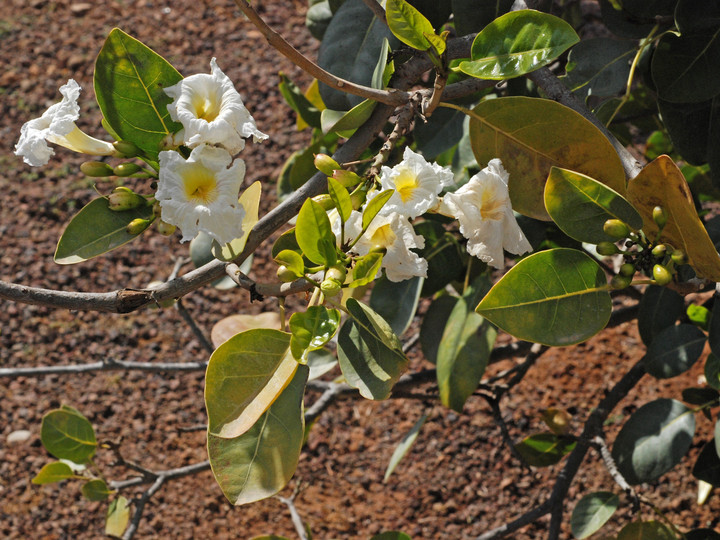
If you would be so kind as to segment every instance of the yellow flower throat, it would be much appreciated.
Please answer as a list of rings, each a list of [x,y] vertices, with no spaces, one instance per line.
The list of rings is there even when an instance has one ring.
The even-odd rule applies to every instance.
[[[183,179],[185,194],[188,200],[192,201],[198,204],[210,204],[216,200],[218,196],[218,188],[216,179],[213,171],[205,167],[199,163],[189,164],[189,165],[183,173]]]

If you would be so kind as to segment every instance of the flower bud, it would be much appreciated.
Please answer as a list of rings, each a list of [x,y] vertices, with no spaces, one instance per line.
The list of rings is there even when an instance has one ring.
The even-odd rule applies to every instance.
[[[632,278],[627,276],[619,275],[619,274],[612,277],[610,282],[610,286],[614,289],[623,289],[627,287],[631,284]]]
[[[619,248],[612,242],[607,241],[597,244],[596,250],[598,254],[605,256],[610,256],[619,253]]]
[[[140,218],[136,218],[129,223],[126,228],[127,233],[133,235],[137,235],[141,233],[148,228],[151,223],[150,220]]]
[[[329,298],[337,295],[341,292],[342,284],[338,280],[332,279],[326,279],[321,283],[320,288],[324,295]]]
[[[655,280],[656,284],[662,286],[667,284],[672,281],[672,273],[665,267],[661,265],[657,264],[653,266],[653,279]]]
[[[653,219],[660,229],[664,228],[667,222],[668,218],[667,213],[663,207],[659,206],[655,206],[652,211],[652,215]]]
[[[166,236],[171,236],[176,231],[176,226],[168,223],[158,218],[156,226],[157,230],[161,235]]]
[[[95,161],[89,161],[81,164],[80,169],[85,175],[92,177],[105,177],[110,176],[114,174],[113,169],[107,164],[103,162]]]
[[[119,187],[114,189],[112,193],[108,197],[108,208],[113,211],[123,211],[133,209],[146,203],[145,198],[135,193],[130,189],[122,187]]]
[[[315,167],[326,175],[332,177],[336,169],[341,169],[340,165],[333,158],[326,154],[320,153],[322,154],[315,154],[314,163]]]
[[[117,141],[112,144],[119,156],[117,157],[127,157],[125,158],[135,157],[139,154],[140,150],[135,144],[129,141]]]
[[[608,219],[604,224],[603,229],[605,233],[611,237],[619,239],[628,237],[630,230],[628,226],[625,223],[618,219]]]
[[[344,283],[347,273],[347,271],[345,267],[341,265],[336,265],[329,268],[328,269],[325,274],[325,279],[331,279],[339,281],[340,283]]]
[[[121,177],[126,177],[136,173],[140,171],[141,167],[134,163],[123,163],[116,166],[113,170],[114,174]]]
[[[154,217],[160,218],[161,216],[161,206],[158,200],[153,203],[153,209],[152,207]]]
[[[319,204],[324,210],[328,211],[334,208],[334,203],[332,199],[329,194],[324,194],[313,197],[313,201]]]
[[[634,264],[630,263],[625,263],[620,267],[619,272],[619,274],[623,276],[629,277],[633,277],[636,271],[636,268]]]
[[[280,265],[277,270],[277,276],[280,281],[288,283],[294,281],[297,277],[294,272],[293,272],[284,265]]]
[[[674,263],[678,265],[688,264],[688,258],[684,251],[680,250],[676,250],[672,253],[671,257]]]
[[[340,183],[344,187],[349,188],[354,186],[358,184],[362,181],[361,177],[355,173],[350,171],[340,169],[335,171],[331,176]]]
[[[652,254],[654,258],[660,259],[664,258],[667,252],[667,248],[665,244],[659,244],[652,249]]]

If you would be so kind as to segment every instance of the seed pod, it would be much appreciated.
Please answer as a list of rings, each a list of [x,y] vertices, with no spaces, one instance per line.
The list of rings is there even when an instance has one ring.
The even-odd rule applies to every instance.
[[[136,208],[146,203],[146,200],[142,196],[135,193],[131,190],[127,188],[116,188],[108,197],[108,208],[113,211],[123,211]]]
[[[596,250],[598,254],[605,256],[610,256],[619,253],[618,247],[612,242],[607,241],[605,242],[601,242],[597,245]]]
[[[336,265],[331,267],[326,271],[325,275],[325,279],[333,279],[338,281],[342,284],[344,282],[347,274],[347,271],[345,267],[341,265]]]
[[[625,223],[618,219],[608,219],[604,224],[603,229],[606,234],[614,238],[620,239],[627,238],[630,233],[630,229]]]
[[[657,264],[653,266],[653,278],[657,285],[663,286],[671,282],[673,277],[671,272],[664,266]]]

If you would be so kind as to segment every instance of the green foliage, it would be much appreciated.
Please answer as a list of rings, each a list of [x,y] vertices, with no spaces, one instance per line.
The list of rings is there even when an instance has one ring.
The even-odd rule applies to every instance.
[[[665,287],[650,285],[645,291],[640,302],[638,318],[638,328],[642,339],[645,345],[650,345],[656,335],[668,327],[672,326],[682,314],[684,309],[684,298],[676,292]]]
[[[314,263],[329,266],[334,265],[337,259],[335,244],[336,240],[331,228],[330,222],[326,212],[319,204],[309,198],[303,205],[297,217],[295,232],[297,243],[305,256]]]
[[[371,115],[377,103],[371,100],[364,100],[350,109],[349,111],[324,109],[321,114],[321,126],[323,133],[336,133],[344,137],[349,137],[359,127],[366,122]]]
[[[74,463],[81,464],[87,463],[90,458],[95,454],[97,444],[93,427],[87,419],[77,410],[67,406],[63,406],[59,409],[52,410],[43,417],[41,427],[41,441],[46,450],[58,459],[68,460]]]
[[[423,414],[408,432],[404,436],[393,452],[384,475],[383,482],[387,482],[389,478],[399,463],[411,449],[419,433],[427,418],[427,414]]]
[[[394,333],[398,336],[402,336],[409,326],[415,316],[424,280],[422,277],[416,277],[397,283],[389,281],[385,276],[376,280],[369,301],[369,306],[379,315],[388,322]]]
[[[350,195],[345,187],[332,177],[328,177],[328,191],[341,220],[344,224],[349,219],[353,209]]]
[[[696,461],[692,471],[693,476],[698,479],[708,483],[715,487],[720,486],[720,458],[717,451],[715,439],[712,439],[706,443]]]
[[[434,299],[424,316],[420,330],[420,342],[423,354],[426,360],[434,364],[437,364],[437,356],[442,337],[445,330],[445,326],[459,298],[455,296],[447,295],[441,295]]]
[[[63,462],[52,462],[43,466],[36,476],[32,479],[32,483],[41,485],[44,484],[59,482],[65,480],[74,478],[75,476],[72,470],[68,464]]]
[[[703,351],[707,339],[703,331],[691,324],[682,324],[675,326],[669,326],[657,334],[648,348],[646,356],[646,368],[649,374],[657,378],[669,378],[674,377],[690,369],[699,358]]]
[[[618,496],[611,492],[605,492],[601,491],[588,494],[583,497],[577,504],[573,510],[571,520],[571,525],[572,533],[575,538],[582,539],[589,537],[601,528],[613,514],[619,505],[620,501]]]
[[[316,106],[307,99],[303,93],[284,73],[280,73],[281,82],[279,83],[278,87],[283,97],[290,107],[310,126],[316,128],[320,128],[321,124],[320,120],[321,112]]]
[[[386,5],[386,17],[388,26],[394,35],[401,41],[412,48],[423,51],[430,48],[431,44],[427,36],[435,35],[434,30],[432,25],[424,15],[405,0],[387,0]],[[439,50],[437,54],[442,54],[443,50]]]
[[[292,335],[290,346],[293,357],[303,363],[307,363],[307,355],[310,351],[322,348],[325,344],[333,338],[338,329],[340,322],[340,312],[335,309],[328,309],[323,306],[310,306],[305,313],[295,313],[290,317],[289,324]]]
[[[601,97],[614,96],[625,90],[630,72],[630,63],[635,53],[635,44],[631,41],[623,41],[607,38],[595,38],[582,41],[574,46],[569,53],[566,68],[567,75],[562,79],[568,87],[578,95],[587,98],[592,95]]]
[[[91,479],[82,486],[82,493],[85,498],[91,501],[104,501],[113,493],[108,487],[105,481],[101,479]]]
[[[393,194],[395,190],[386,190],[381,192],[377,195],[366,205],[362,215],[362,226],[364,232],[367,229],[373,220]]]
[[[529,466],[544,467],[553,465],[557,463],[574,449],[576,442],[574,438],[547,432],[529,436],[519,443],[515,445],[515,448]]]
[[[677,540],[675,535],[664,523],[657,521],[650,521],[644,522],[639,521],[628,524],[624,527],[617,536],[617,540]]]

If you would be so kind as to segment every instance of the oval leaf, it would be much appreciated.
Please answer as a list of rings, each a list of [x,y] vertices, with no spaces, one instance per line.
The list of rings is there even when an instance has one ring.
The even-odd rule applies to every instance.
[[[543,201],[544,186],[552,165],[575,171],[595,179],[621,194],[625,194],[625,174],[618,156],[610,143],[594,125],[574,111],[553,101],[543,99],[522,97],[505,97],[481,102],[473,111],[470,123],[470,135],[472,148],[478,163],[484,167],[492,158],[500,158],[509,174],[509,188],[513,209],[518,212],[539,219],[549,220]]]
[[[427,414],[423,414],[410,430],[403,438],[393,452],[384,476],[383,482],[387,482],[387,481],[395,469],[398,464],[411,448],[417,438],[419,432],[427,418]]]
[[[625,90],[630,72],[630,65],[636,50],[635,41],[606,38],[595,38],[581,41],[569,53],[566,68],[567,75],[562,79],[571,90],[584,98],[591,96],[614,96]]]
[[[576,250],[561,248],[536,253],[520,261],[496,284],[475,309],[479,313],[510,334],[521,339],[556,346],[571,345],[585,340],[597,333],[607,324],[612,310],[612,302],[607,288],[605,275],[601,267],[587,255]]]
[[[233,505],[237,505],[249,503],[272,496],[285,486],[295,471],[302,446],[304,431],[304,417],[302,407],[302,400],[308,373],[307,366],[299,366],[295,375],[289,384],[270,407],[247,432],[240,436],[230,439],[219,438],[208,432],[208,453],[213,474],[225,495]]]
[[[420,330],[420,343],[425,359],[434,364],[437,364],[437,354],[444,330],[450,315],[459,299],[458,297],[447,295],[443,295],[434,299],[424,315]]]
[[[572,533],[575,538],[582,539],[589,537],[603,526],[613,514],[619,505],[619,498],[615,493],[602,491],[585,495],[577,504],[572,512],[571,523],[571,527]]]
[[[152,219],[152,206],[145,205],[129,210],[118,212],[108,209],[108,201],[106,197],[101,197],[93,200],[80,210],[71,220],[65,229],[58,243],[54,257],[56,263],[66,265],[85,261],[121,246],[136,238],[138,235],[129,234],[126,229],[128,224],[135,219]]]
[[[678,401],[669,399],[658,399],[644,405],[633,414],[620,431],[613,445],[612,454],[620,472],[629,484],[638,484],[655,480],[678,464],[689,450],[695,430],[695,419],[693,410]]]
[[[347,112],[328,109],[323,110],[321,114],[321,125],[323,133],[335,132],[344,137],[348,137],[370,117],[377,103],[371,100],[364,100]]]
[[[605,241],[615,241],[616,239],[606,234],[603,229],[604,222],[610,219],[619,219],[635,230],[641,229],[643,225],[642,217],[623,196],[601,183],[585,175],[553,166],[545,186],[544,197],[546,210],[554,222],[569,236],[581,242],[596,244]]]
[[[386,190],[381,192],[374,197],[366,204],[362,217],[362,223],[363,231],[367,229],[370,224],[393,194],[395,190]]]
[[[256,314],[237,314],[226,317],[217,322],[213,327],[211,331],[211,341],[216,348],[229,339],[240,333],[250,329],[263,328],[280,328],[280,318],[277,312],[273,311]]]
[[[64,407],[49,412],[43,417],[41,427],[41,441],[46,450],[56,458],[68,460],[78,464],[84,464],[94,455],[97,444],[93,427],[88,420],[74,409]]]
[[[432,25],[427,18],[410,4],[404,0],[387,0],[386,5],[386,14],[387,24],[392,32],[399,40],[413,48],[422,51],[426,50],[430,47],[430,43],[424,34],[430,34],[434,35],[434,30]]]
[[[87,482],[83,485],[81,490],[84,497],[91,501],[105,501],[112,492],[108,487],[105,481],[101,479],[94,479]]]
[[[577,442],[571,437],[549,433],[539,433],[528,437],[519,443],[515,445],[515,448],[529,465],[537,467],[551,466],[557,463],[566,455],[572,451]]]
[[[648,373],[657,378],[669,378],[674,377],[688,370],[700,357],[707,339],[703,331],[691,324],[681,324],[677,326],[670,326],[659,333],[653,340],[647,350],[646,359],[646,369]]]
[[[617,540],[677,540],[675,534],[662,523],[657,521],[639,522],[639,521],[628,524],[624,527],[617,536]]]
[[[129,522],[130,516],[130,510],[128,501],[125,497],[119,496],[110,503],[108,510],[106,519],[105,534],[109,536],[122,537]]]
[[[293,356],[297,360],[306,363],[308,352],[322,347],[333,338],[339,326],[340,320],[340,312],[335,309],[328,309],[323,306],[310,306],[305,313],[295,313],[290,317],[289,324],[292,335],[290,346]]]
[[[53,462],[45,465],[42,468],[34,478],[32,478],[32,483],[41,485],[63,481],[74,477],[73,471],[67,463],[59,462]]]
[[[399,282],[391,282],[385,277],[376,280],[370,297],[369,304],[371,308],[388,322],[396,335],[401,336],[407,329],[415,316],[424,279],[420,276]]]
[[[650,285],[645,291],[640,302],[638,317],[638,328],[643,342],[649,347],[656,335],[668,327],[673,326],[684,310],[684,299],[680,294],[666,287]]]
[[[500,80],[519,76],[528,73],[548,64],[580,40],[572,26],[558,17],[532,10],[519,10],[501,16],[486,26],[474,39],[471,50],[471,61],[462,62],[457,69],[471,76],[483,79]]]
[[[315,264],[320,264],[329,266],[335,263],[335,260],[328,260],[328,249],[329,245],[335,246],[336,238],[332,231],[328,216],[322,206],[311,199],[307,199],[303,205],[298,215],[295,230],[295,235],[298,245],[306,257]]]
[[[386,321],[369,307],[350,297],[345,304],[351,316],[341,327],[338,338],[338,360],[345,379],[350,386],[357,388],[362,396],[368,399],[380,400],[388,398],[393,386],[407,366],[408,361],[402,350],[401,344]]]
[[[717,452],[715,440],[713,439],[706,443],[697,459],[692,471],[693,476],[698,479],[708,483],[715,487],[720,487],[720,458]]]
[[[224,343],[211,355],[206,372],[205,400],[208,416],[208,431],[221,438],[234,438],[247,431],[268,408],[293,377],[298,364],[288,353],[291,338],[290,334],[277,330],[265,329],[255,329],[240,333]]]

